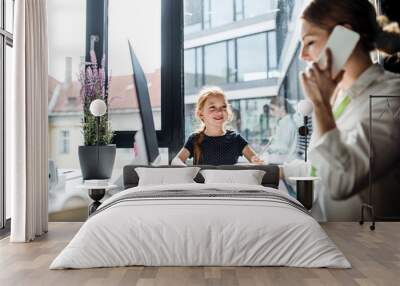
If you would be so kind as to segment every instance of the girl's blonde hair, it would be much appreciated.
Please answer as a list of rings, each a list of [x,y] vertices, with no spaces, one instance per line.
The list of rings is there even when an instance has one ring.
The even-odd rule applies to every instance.
[[[203,121],[200,116],[200,113],[203,109],[207,100],[211,97],[222,97],[227,108],[228,120],[224,124],[224,128],[233,118],[233,113],[231,108],[222,89],[218,87],[213,86],[209,86],[202,89],[199,93],[198,99],[196,105],[195,111],[195,115],[197,119],[200,123],[200,127],[196,130],[197,135],[194,141],[194,164],[197,164],[199,162],[202,152],[200,146],[204,139],[205,135],[204,131],[205,131],[206,127]]]

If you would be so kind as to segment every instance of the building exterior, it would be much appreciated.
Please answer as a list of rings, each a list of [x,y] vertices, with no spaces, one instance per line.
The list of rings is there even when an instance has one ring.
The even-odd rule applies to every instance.
[[[288,99],[287,103],[295,107],[297,101],[303,97],[300,91],[297,73],[301,67],[296,56],[299,48],[299,44],[294,23],[304,1],[281,0],[185,0],[184,56],[185,62],[185,132],[187,136],[196,129],[196,121],[194,117],[194,111],[197,95],[203,86],[212,85],[218,85],[224,90],[233,109],[235,117],[231,126],[242,134],[257,151],[261,151],[270,139],[274,136],[277,119],[269,114],[268,107],[271,98],[278,95]]]

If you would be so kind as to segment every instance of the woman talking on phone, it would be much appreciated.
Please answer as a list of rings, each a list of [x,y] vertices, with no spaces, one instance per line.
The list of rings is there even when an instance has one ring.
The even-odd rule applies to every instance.
[[[310,161],[313,167],[311,172],[321,178],[320,187],[316,189],[318,204],[313,206],[321,211],[321,220],[359,220],[362,202],[368,202],[368,181],[370,169],[369,158],[369,148],[371,139],[373,143],[374,206],[376,216],[400,216],[400,122],[392,117],[400,117],[400,99],[374,99],[372,104],[373,128],[372,139],[369,135],[369,95],[400,95],[400,77],[384,70],[381,66],[372,62],[370,53],[376,49],[391,54],[400,50],[400,40],[398,35],[384,32],[377,22],[375,9],[368,0],[312,0],[305,8],[301,17],[301,58],[310,63],[310,68],[299,76],[306,96],[314,104],[314,130],[309,153]],[[332,65],[335,57],[329,49],[324,51],[325,46],[331,33],[338,24],[359,34],[360,38],[342,70],[336,75],[332,75]],[[326,64],[317,63],[323,50],[326,55]],[[284,169],[285,177],[291,176],[288,171]],[[387,112],[388,102],[392,111]]]

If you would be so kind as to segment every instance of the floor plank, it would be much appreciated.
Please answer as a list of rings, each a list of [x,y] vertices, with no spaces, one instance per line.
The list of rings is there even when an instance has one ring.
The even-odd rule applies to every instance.
[[[125,285],[148,286],[179,286],[183,285],[206,286],[226,285],[231,286],[301,285],[309,286],[326,285],[339,285],[384,286],[399,285],[398,273],[400,273],[400,223],[394,222],[377,223],[376,231],[370,231],[367,225],[360,226],[356,223],[328,223],[321,225],[331,238],[344,253],[352,264],[353,268],[348,270],[338,269],[315,269],[280,267],[128,267],[76,270],[65,270],[49,271],[48,267],[57,254],[62,250],[80,228],[83,223],[49,223],[49,233],[29,244],[10,244],[8,238],[0,240],[0,285],[4,286],[31,285],[70,285]]]

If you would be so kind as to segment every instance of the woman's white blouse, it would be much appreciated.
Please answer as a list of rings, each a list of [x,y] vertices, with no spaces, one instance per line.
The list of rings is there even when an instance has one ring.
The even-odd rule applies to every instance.
[[[370,95],[393,95],[400,96],[400,76],[383,70],[381,66],[376,64],[367,69],[348,90],[342,90],[334,105],[338,105],[343,97],[350,96],[351,102],[336,121],[337,128],[326,133],[316,141],[314,136],[311,141],[309,154],[310,162],[317,169],[317,174],[321,179],[319,186],[318,202],[323,215],[322,219],[335,220],[358,220],[360,215],[361,202],[368,202],[368,193],[370,165],[370,142],[372,146],[372,175],[374,176],[373,197],[376,215],[400,215],[400,98],[372,98],[372,136],[370,136]]]

